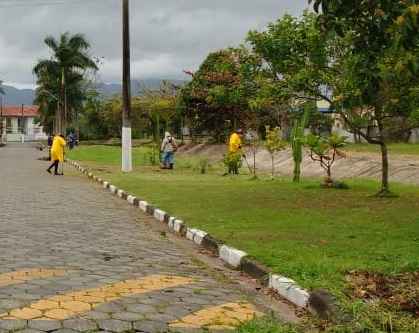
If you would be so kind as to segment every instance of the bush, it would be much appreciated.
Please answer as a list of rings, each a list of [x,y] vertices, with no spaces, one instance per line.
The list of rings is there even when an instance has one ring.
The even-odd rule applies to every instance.
[[[239,171],[242,166],[242,157],[240,152],[236,152],[238,153],[228,153],[228,154],[224,156],[224,158],[223,162],[227,169],[227,173],[237,174],[235,175],[239,174]]]
[[[149,146],[151,147],[149,151],[145,153],[145,157],[144,158],[146,162],[146,163],[150,163],[150,165],[154,166],[159,164],[160,162],[160,158],[159,153],[160,155],[158,148],[156,144],[153,144]]]

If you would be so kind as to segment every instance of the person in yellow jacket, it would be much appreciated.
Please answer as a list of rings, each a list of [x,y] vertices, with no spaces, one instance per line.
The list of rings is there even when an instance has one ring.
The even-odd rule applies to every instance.
[[[63,175],[63,173],[58,173],[58,169],[60,161],[62,164],[64,161],[64,147],[66,146],[66,142],[63,136],[61,135],[56,135],[53,140],[52,146],[51,149],[51,161],[53,162],[49,168],[48,167],[47,172],[51,173],[51,170],[54,166],[54,175]]]
[[[228,152],[230,163],[229,162],[228,172],[229,174],[233,174],[238,175],[239,173],[239,166],[242,154],[242,139],[243,131],[239,128],[238,130],[232,133],[229,140],[229,152]]]
[[[241,137],[243,133],[241,129],[238,129],[238,130],[232,133],[229,140],[229,153],[230,153],[234,154],[239,152],[241,150],[242,146],[242,139]]]

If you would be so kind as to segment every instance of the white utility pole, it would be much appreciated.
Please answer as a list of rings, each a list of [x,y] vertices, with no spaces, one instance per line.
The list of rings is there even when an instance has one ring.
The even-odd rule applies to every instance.
[[[131,122],[131,86],[130,63],[130,35],[129,12],[129,0],[123,0],[123,104],[122,127],[122,172],[132,172],[132,145]]]

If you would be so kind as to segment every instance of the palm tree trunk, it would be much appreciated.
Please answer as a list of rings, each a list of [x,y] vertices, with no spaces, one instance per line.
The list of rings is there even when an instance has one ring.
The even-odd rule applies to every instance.
[[[60,117],[60,133],[65,136],[65,132],[64,134],[66,123],[67,104],[66,93],[66,85],[65,74],[65,70],[63,67],[62,71],[61,86],[62,106]]]

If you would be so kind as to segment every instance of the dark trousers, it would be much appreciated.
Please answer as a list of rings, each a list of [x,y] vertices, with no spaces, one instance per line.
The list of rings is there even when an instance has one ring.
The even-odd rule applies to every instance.
[[[51,170],[54,166],[54,173],[57,174],[58,174],[58,172],[59,160],[55,160],[48,169],[49,170]]]

